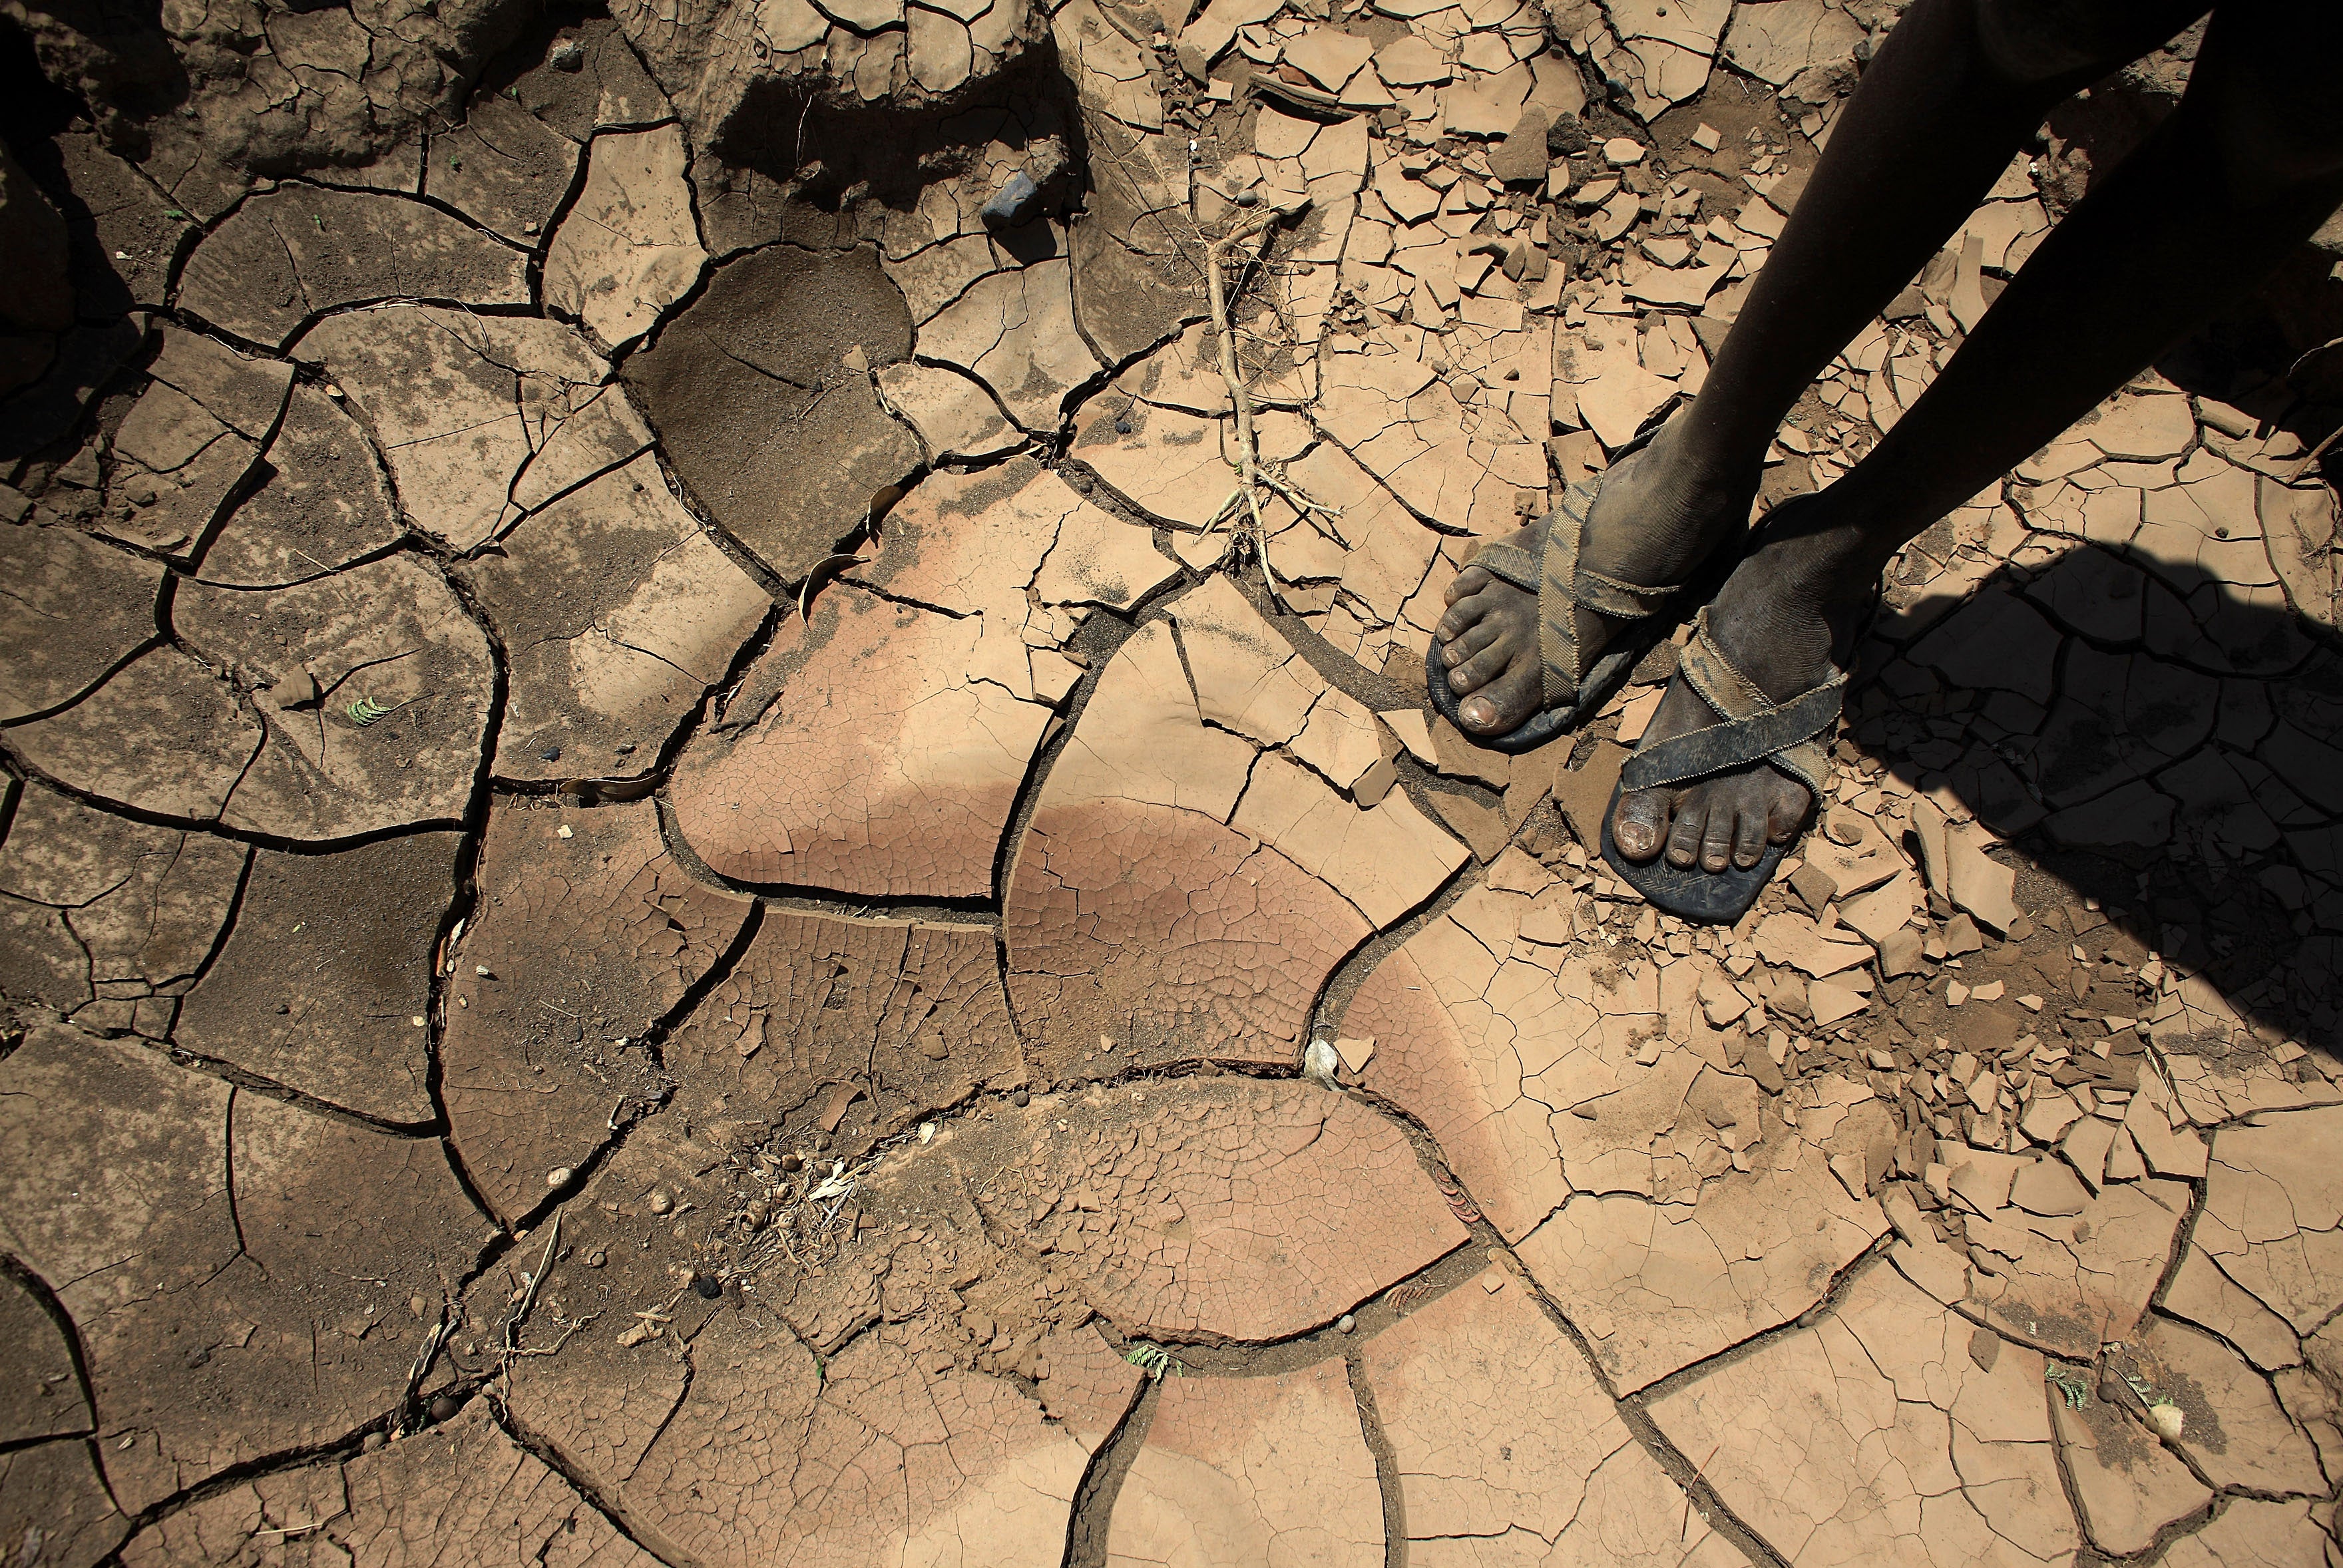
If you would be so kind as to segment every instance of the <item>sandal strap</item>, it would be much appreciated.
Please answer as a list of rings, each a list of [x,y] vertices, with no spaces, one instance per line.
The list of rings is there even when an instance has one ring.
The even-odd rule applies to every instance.
[[[1682,591],[1682,585],[1650,586],[1633,583],[1584,568],[1578,564],[1583,530],[1600,487],[1600,476],[1568,486],[1560,504],[1547,516],[1535,552],[1501,539],[1482,543],[1466,562],[1538,598],[1543,706],[1553,708],[1575,702],[1585,671],[1575,621],[1576,611],[1583,608],[1616,618],[1639,619],[1661,611]]]
[[[1682,585],[1651,586],[1632,583],[1588,569],[1578,564],[1583,531],[1599,490],[1602,476],[1568,486],[1559,505],[1548,517],[1542,544],[1539,585],[1543,701],[1549,709],[1575,701],[1585,674],[1583,650],[1577,636],[1575,613],[1583,608],[1616,618],[1636,620],[1658,612],[1682,591]]]
[[[1574,703],[1584,671],[1574,615],[1579,548],[1582,531],[1597,487],[1594,481],[1583,480],[1567,487],[1559,505],[1547,517],[1541,552],[1538,609],[1542,668],[1542,700],[1547,709]]]
[[[1541,576],[1537,559],[1530,550],[1503,540],[1490,540],[1480,545],[1466,564],[1480,567],[1500,579],[1514,587],[1534,594],[1539,591]]]
[[[1576,596],[1579,606],[1614,618],[1639,618],[1657,612],[1684,589],[1682,584],[1655,587],[1631,583],[1582,568],[1577,575]]]
[[[1623,788],[1633,790],[1687,783],[1764,760],[1806,785],[1820,799],[1833,772],[1826,744],[1820,739],[1833,728],[1842,709],[1847,677],[1843,670],[1783,704],[1775,704],[1715,643],[1704,608],[1696,619],[1693,638],[1681,653],[1678,670],[1723,721],[1654,743],[1632,756],[1622,769]]]

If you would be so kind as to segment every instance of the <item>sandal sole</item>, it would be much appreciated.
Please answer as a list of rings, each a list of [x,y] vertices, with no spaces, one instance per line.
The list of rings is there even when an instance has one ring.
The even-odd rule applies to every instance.
[[[1770,843],[1761,859],[1749,869],[1731,866],[1722,872],[1711,872],[1698,867],[1681,869],[1669,863],[1664,851],[1647,864],[1629,860],[1619,851],[1614,840],[1611,825],[1624,789],[1616,785],[1604,815],[1600,836],[1601,853],[1614,873],[1661,910],[1690,921],[1715,924],[1735,924],[1755,902],[1791,846]]]

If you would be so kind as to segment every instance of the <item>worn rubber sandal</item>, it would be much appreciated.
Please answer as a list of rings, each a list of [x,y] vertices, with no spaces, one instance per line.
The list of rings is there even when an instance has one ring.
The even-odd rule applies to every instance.
[[[1689,920],[1731,924],[1746,912],[1776,870],[1789,847],[1769,843],[1759,862],[1746,869],[1733,865],[1719,872],[1670,865],[1664,849],[1648,863],[1631,861],[1617,849],[1610,824],[1624,792],[1692,783],[1764,761],[1806,786],[1817,804],[1827,798],[1832,770],[1828,741],[1843,706],[1847,677],[1843,670],[1786,702],[1775,705],[1725,656],[1710,636],[1705,608],[1697,616],[1693,638],[1682,651],[1679,673],[1723,719],[1717,723],[1644,746],[1626,760],[1604,817],[1600,837],[1602,854],[1614,873],[1662,910]]]
[[[1540,709],[1503,736],[1483,737],[1463,727],[1460,696],[1450,688],[1436,639],[1426,652],[1426,691],[1434,709],[1481,747],[1513,754],[1538,747],[1593,718],[1628,678],[1640,660],[1720,584],[1738,554],[1731,546],[1720,548],[1688,583],[1657,587],[1632,584],[1594,572],[1577,564],[1583,531],[1610,467],[1602,474],[1570,485],[1558,507],[1547,515],[1535,553],[1503,540],[1483,543],[1468,563],[1537,597],[1542,668]],[[1576,635],[1575,613],[1583,607],[1626,622],[1588,664]],[[1641,438],[1619,452],[1622,459],[1643,445]]]

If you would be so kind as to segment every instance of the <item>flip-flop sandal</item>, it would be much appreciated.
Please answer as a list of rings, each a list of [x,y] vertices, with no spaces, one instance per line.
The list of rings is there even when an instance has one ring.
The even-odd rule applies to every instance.
[[[1807,788],[1817,804],[1826,799],[1833,770],[1828,742],[1843,705],[1847,678],[1844,670],[1784,703],[1775,704],[1720,651],[1709,631],[1705,607],[1695,619],[1693,637],[1680,653],[1679,673],[1723,721],[1640,747],[1625,762],[1603,819],[1600,849],[1614,873],[1662,910],[1691,921],[1734,923],[1753,905],[1785,856],[1788,846],[1769,843],[1757,864],[1745,869],[1732,863],[1720,872],[1671,865],[1664,850],[1646,864],[1629,860],[1616,849],[1610,825],[1624,792],[1694,783],[1764,760]]]
[[[1735,545],[1722,546],[1692,581],[1657,588],[1628,583],[1586,569],[1577,562],[1584,526],[1611,467],[1604,473],[1572,484],[1544,522],[1536,552],[1500,540],[1483,544],[1467,563],[1537,597],[1543,671],[1540,708],[1513,730],[1497,737],[1483,737],[1465,728],[1461,718],[1462,697],[1450,688],[1436,638],[1426,653],[1426,689],[1435,709],[1481,747],[1506,753],[1525,752],[1594,717],[1649,650],[1671,634],[1684,614],[1711,595],[1734,563]],[[1582,608],[1626,621],[1588,666],[1577,638],[1575,612]],[[1617,454],[1621,459],[1643,445],[1640,439]]]

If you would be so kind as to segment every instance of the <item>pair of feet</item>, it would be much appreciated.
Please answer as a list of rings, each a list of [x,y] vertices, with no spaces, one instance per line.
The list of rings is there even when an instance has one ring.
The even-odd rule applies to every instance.
[[[1707,609],[1711,634],[1725,655],[1777,703],[1807,690],[1846,661],[1877,569],[1864,563],[1856,532],[1835,518],[1827,493],[1792,509],[1795,523],[1764,528]],[[1607,474],[1581,538],[1581,564],[1621,581],[1656,583],[1682,582],[1742,528],[1755,486],[1755,472],[1722,476],[1704,472],[1672,424]],[[1664,852],[1673,865],[1715,871],[1755,865],[1769,845],[1795,838],[1814,804],[1809,790],[1776,769],[1763,763],[1682,788],[1626,792],[1611,822],[1614,842],[1629,859],[1646,863]],[[1471,566],[1453,582],[1435,637],[1468,733],[1495,736],[1515,729],[1543,704],[1537,597]],[[1671,684],[1644,736],[1661,739],[1718,722],[1718,716],[1681,678]],[[1624,623],[1581,609],[1576,630],[1589,662]],[[1542,524],[1533,524],[1511,540],[1535,555]]]

